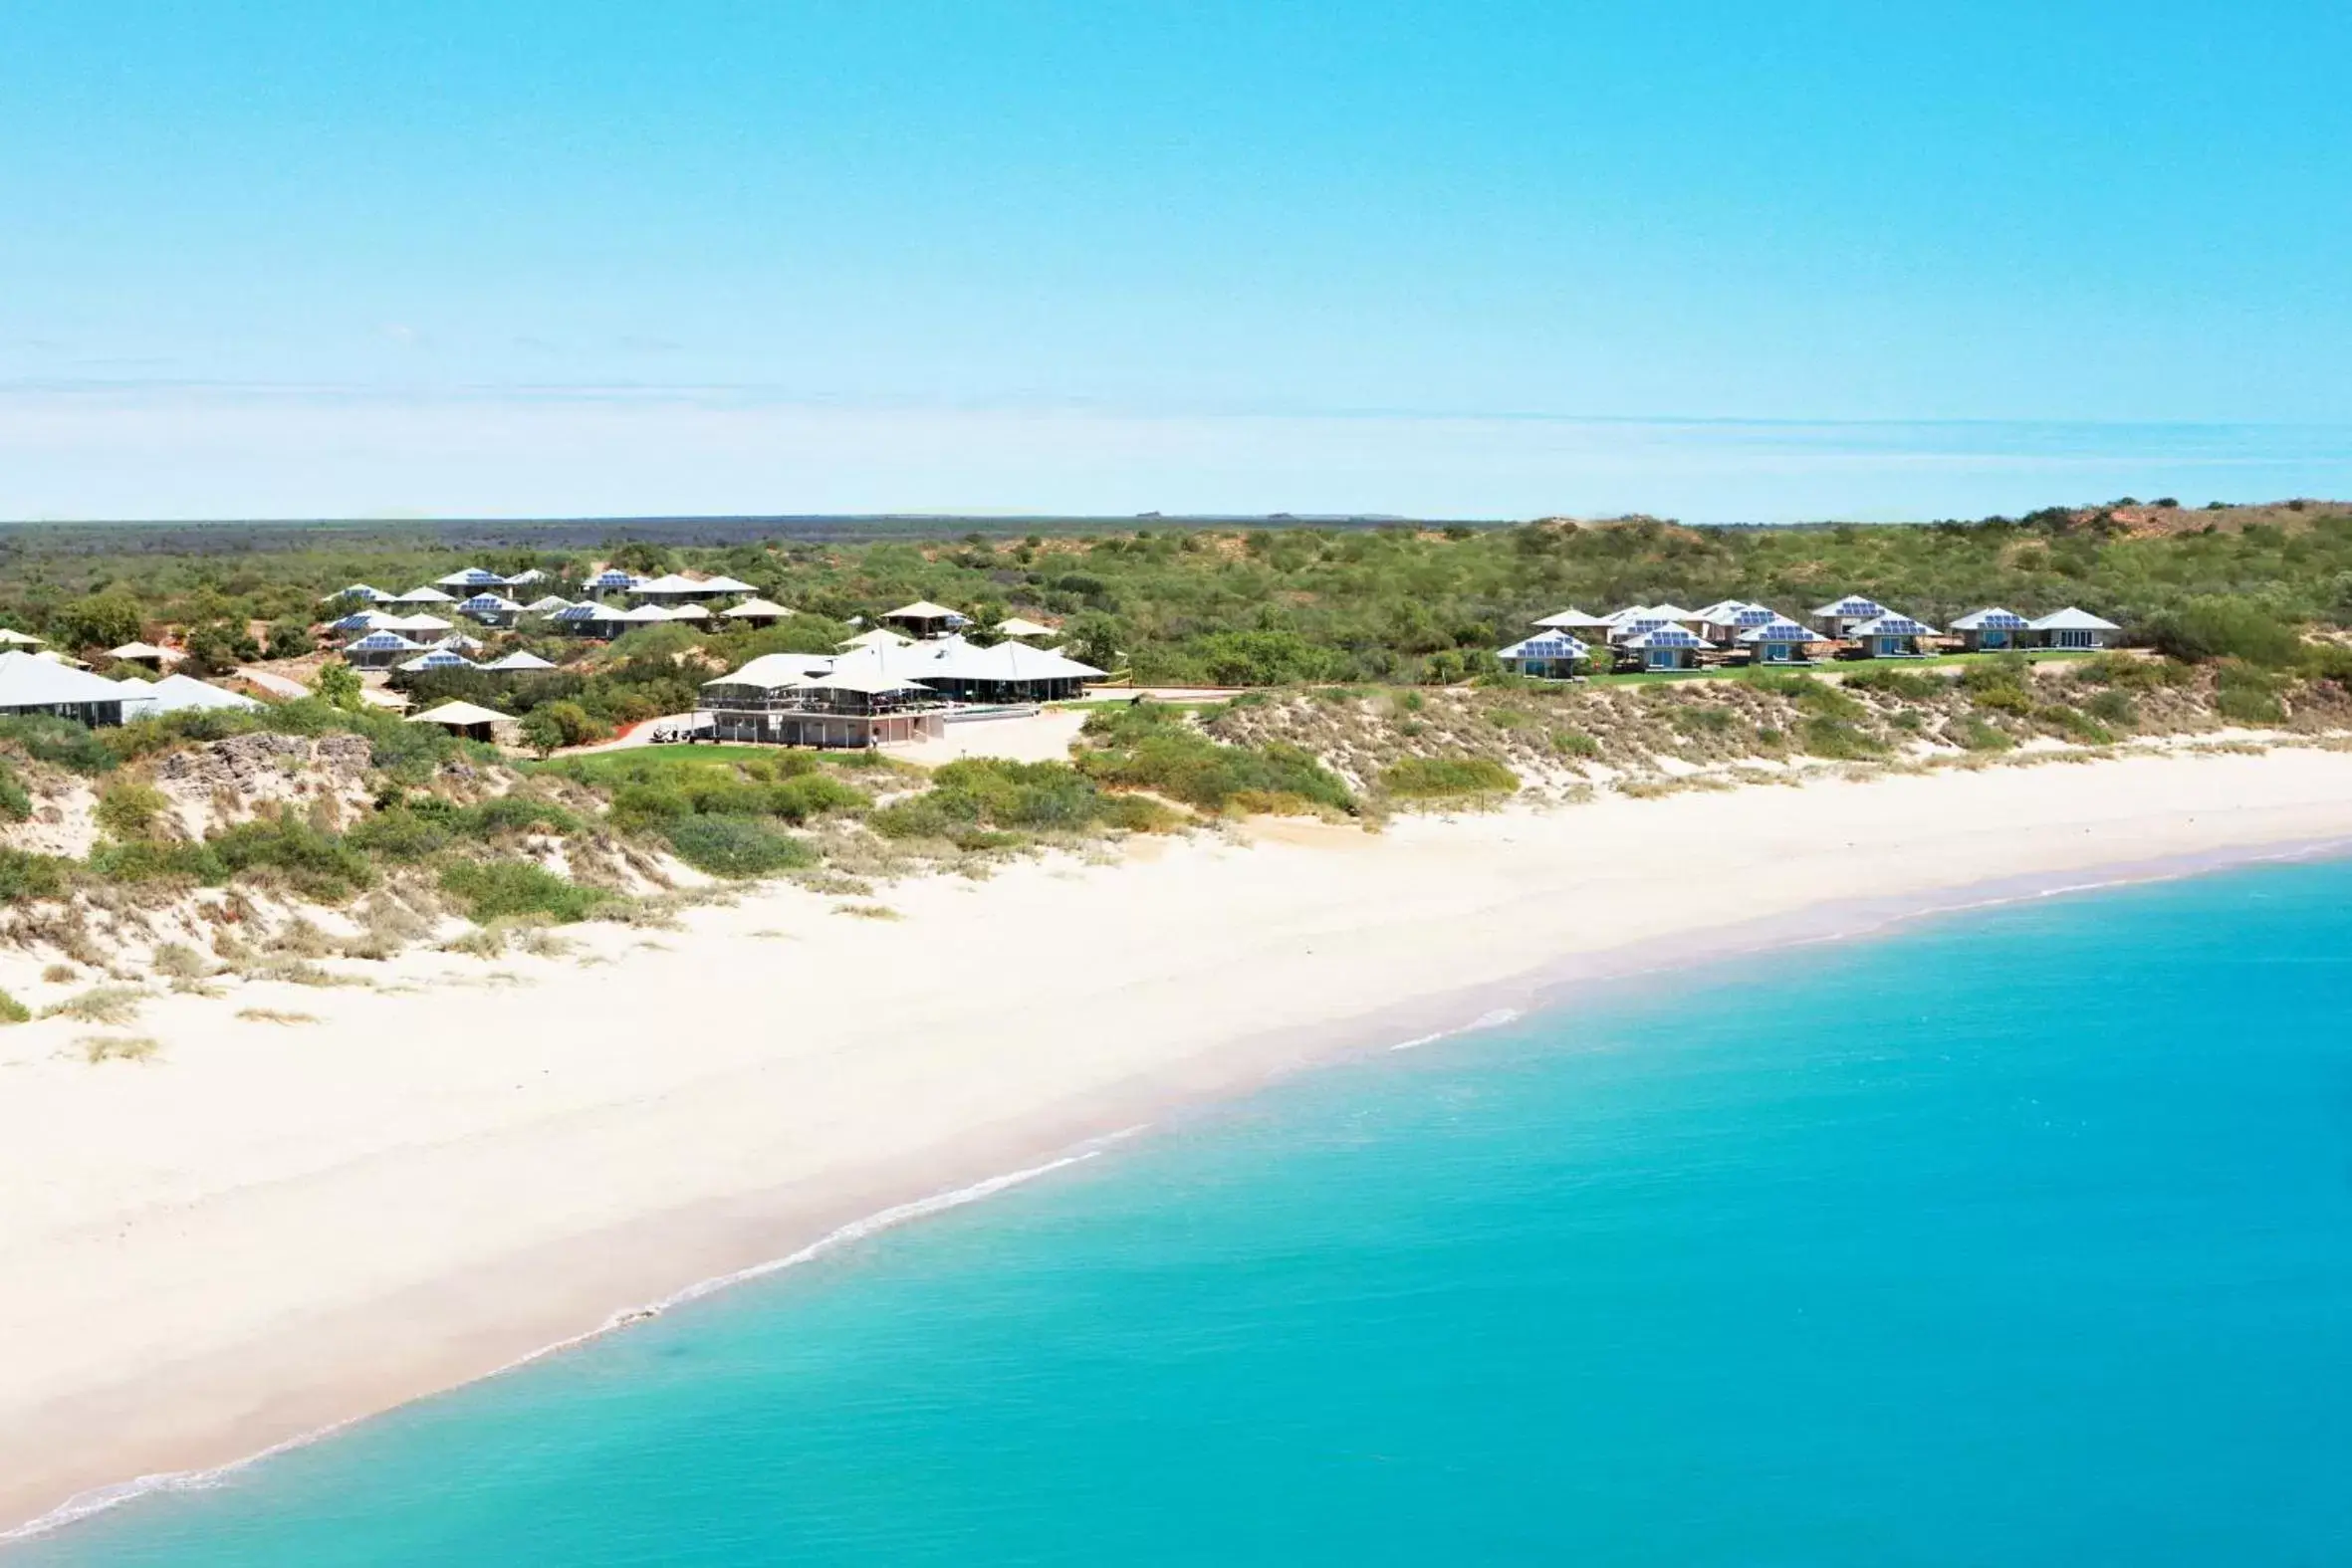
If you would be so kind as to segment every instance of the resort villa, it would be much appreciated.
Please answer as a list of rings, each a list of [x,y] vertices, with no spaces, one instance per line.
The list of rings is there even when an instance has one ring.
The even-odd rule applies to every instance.
[[[1751,664],[1787,666],[1811,663],[1811,646],[1826,640],[1820,634],[1793,620],[1774,614],[1763,623],[1736,633],[1736,642],[1749,652]]]
[[[1586,643],[1564,631],[1545,630],[1497,651],[1497,658],[1514,673],[1533,678],[1563,680],[1574,678],[1590,660],[1591,650]]]
[[[1867,658],[1900,658],[1925,656],[1929,651],[1926,641],[1938,635],[1933,627],[1906,615],[1888,611],[1852,626],[1845,636],[1858,644],[1861,656]]]
[[[929,601],[917,601],[884,613],[877,617],[883,623],[896,626],[917,638],[942,636],[972,624],[970,617],[954,610]]]
[[[1711,648],[1705,639],[1681,624],[1665,623],[1620,639],[1615,643],[1619,669],[1649,671],[1685,670],[1699,668],[1701,656]]]
[[[2039,638],[2043,647],[2064,649],[2099,649],[2108,647],[2122,629],[2116,624],[2077,608],[2071,606],[2037,618],[2028,623],[2030,632]]]
[[[123,720],[123,707],[128,695],[118,683],[19,649],[0,652],[0,715],[48,715],[75,720],[92,727],[119,725]]]
[[[1995,606],[1977,610],[1953,620],[1950,630],[1958,636],[1967,651],[1998,651],[2019,647],[2029,624],[2026,618],[2004,608]]]
[[[681,573],[670,573],[659,577],[631,582],[624,589],[626,595],[642,604],[675,605],[726,597],[752,594],[756,591],[753,585],[728,576],[691,577]]]
[[[166,660],[175,660],[178,656],[161,647],[141,641],[132,641],[109,650],[106,657],[117,662],[140,664],[159,671]]]
[[[524,610],[522,605],[497,593],[485,591],[475,594],[457,604],[456,611],[489,626],[503,627],[512,625]]]
[[[711,717],[710,731],[716,739],[837,749],[855,749],[944,737],[948,702],[919,684],[874,668],[831,673],[823,656],[774,654],[755,659],[737,671],[703,684],[699,707]]]
[[[783,653],[764,655],[702,686],[700,705],[716,738],[793,745],[859,748],[943,736],[948,722],[1081,696],[1086,683],[1105,672],[1059,653],[1009,640],[983,648],[953,633],[915,642],[876,627],[838,655]]]
[[[357,668],[381,668],[424,650],[424,645],[388,628],[371,631],[345,644],[341,651],[346,662]]]
[[[502,729],[514,726],[518,722],[512,716],[462,701],[451,701],[439,705],[423,713],[411,716],[407,722],[433,724],[460,738],[484,742],[494,742]]]
[[[1851,636],[1855,627],[1889,613],[1886,607],[1862,595],[1850,595],[1817,607],[1811,611],[1810,618],[1814,627],[1831,639],[1843,640]]]
[[[772,626],[794,613],[791,609],[755,595],[721,612],[721,616],[731,624],[740,626],[763,627]]]

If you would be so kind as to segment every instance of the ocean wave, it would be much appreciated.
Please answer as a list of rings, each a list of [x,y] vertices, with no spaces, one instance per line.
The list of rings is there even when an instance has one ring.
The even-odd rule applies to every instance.
[[[1476,1030],[1504,1026],[1524,1016],[1523,1009],[1508,1008],[1487,1010],[1465,1024],[1419,1036],[1388,1046],[1391,1051],[1409,1050]]]

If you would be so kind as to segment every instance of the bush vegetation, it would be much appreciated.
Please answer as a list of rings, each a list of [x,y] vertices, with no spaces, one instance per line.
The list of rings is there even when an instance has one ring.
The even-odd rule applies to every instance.
[[[1237,810],[1297,810],[1318,808],[1353,813],[1358,807],[1346,784],[1298,747],[1280,744],[1257,746],[1222,744],[1199,729],[1184,711],[1156,703],[1103,710],[1089,717],[1081,733],[1087,745],[1077,756],[1077,768],[1091,779],[1116,788],[1145,789],[1211,814]]]
[[[1482,757],[1409,757],[1389,766],[1378,778],[1381,792],[1399,798],[1434,799],[1478,796],[1514,792],[1521,786],[1518,776],[1501,763]]]

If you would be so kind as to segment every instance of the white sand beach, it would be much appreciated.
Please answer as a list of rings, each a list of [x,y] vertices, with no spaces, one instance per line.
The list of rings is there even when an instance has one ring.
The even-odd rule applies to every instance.
[[[242,988],[229,1000],[158,997],[135,1027],[161,1045],[152,1060],[88,1063],[71,1046],[90,1027],[52,1018],[0,1032],[0,1528],[139,1474],[209,1466],[476,1376],[698,1280],[786,1254],[854,1217],[1005,1172],[1340,1049],[1386,1044],[1524,1002],[1566,970],[1689,958],[1760,939],[1759,922],[1826,909],[1816,932],[2004,883],[2053,886],[2187,858],[2352,839],[2352,753],[2285,750],[1962,771],[1394,822],[1383,834],[1286,819],[1226,837],[1142,843],[1119,865],[1024,862],[983,883],[941,876],[883,890],[896,919],[857,918],[810,892],[776,888],[688,914],[677,932],[584,927],[582,952],[560,960],[413,955],[379,967],[378,989]],[[238,1008],[315,1013],[307,1024],[240,1020]]]

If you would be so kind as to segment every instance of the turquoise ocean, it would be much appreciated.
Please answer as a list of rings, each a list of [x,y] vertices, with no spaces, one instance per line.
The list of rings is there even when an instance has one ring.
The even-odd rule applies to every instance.
[[[1340,1063],[1128,1139],[1091,1159],[241,1470],[213,1489],[151,1495],[0,1554],[0,1564],[326,1568],[337,1565],[1534,1563],[1708,1565],[2352,1563],[2352,865],[2310,862],[2033,900],[1919,920],[1877,939],[1788,950],[1588,991],[1540,1016]]]

